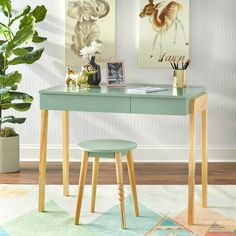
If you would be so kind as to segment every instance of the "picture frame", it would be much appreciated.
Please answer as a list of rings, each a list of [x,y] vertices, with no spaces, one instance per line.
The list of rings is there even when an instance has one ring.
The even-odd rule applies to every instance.
[[[80,65],[85,64],[80,54],[80,51],[82,48],[90,46],[92,41],[96,41],[100,43],[106,50],[102,53],[96,55],[96,62],[101,66],[105,68],[106,66],[106,62],[111,60],[111,58],[115,58],[116,52],[116,0],[104,0],[100,1],[80,0],[65,0],[65,65],[76,68]]]
[[[189,23],[190,13],[190,0],[167,1],[139,0],[139,14],[136,15],[139,25],[139,44],[138,55],[139,67],[144,68],[171,68],[170,62],[180,63],[185,62],[189,59],[189,52],[190,48],[189,43],[190,27]],[[163,22],[161,24],[157,22]],[[166,27],[167,24],[170,27]],[[175,17],[171,16],[175,15]]]
[[[125,86],[125,74],[124,65],[124,61],[120,60],[121,61],[108,61],[107,64],[107,86],[110,87],[121,87]]]

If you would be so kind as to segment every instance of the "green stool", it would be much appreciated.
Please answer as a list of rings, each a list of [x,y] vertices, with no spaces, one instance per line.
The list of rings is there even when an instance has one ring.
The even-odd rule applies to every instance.
[[[126,228],[124,198],[123,170],[122,169],[122,156],[125,155],[127,156],[127,162],[129,177],[132,193],[133,200],[134,204],[135,216],[139,216],[139,211],[137,197],[135,176],[132,153],[132,150],[136,148],[137,144],[131,141],[123,140],[89,140],[78,144],[79,149],[83,151],[82,158],[80,174],[76,209],[75,218],[75,224],[79,224],[80,213],[81,209],[83,193],[87,170],[88,160],[89,157],[95,157],[93,164],[92,187],[91,212],[94,212],[95,205],[96,189],[98,174],[99,162],[99,158],[114,158],[116,163],[116,173],[118,186],[120,206],[121,216],[121,222],[122,228]]]

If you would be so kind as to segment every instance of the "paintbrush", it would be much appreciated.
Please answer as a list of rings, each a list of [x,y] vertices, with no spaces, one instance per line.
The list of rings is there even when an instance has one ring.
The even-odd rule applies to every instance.
[[[191,62],[191,61],[192,60],[188,59],[184,66],[184,70],[186,70],[189,65]]]
[[[170,63],[172,67],[172,69],[175,69],[173,64],[170,60]]]
[[[176,70],[177,70],[177,65],[174,61],[173,63]]]

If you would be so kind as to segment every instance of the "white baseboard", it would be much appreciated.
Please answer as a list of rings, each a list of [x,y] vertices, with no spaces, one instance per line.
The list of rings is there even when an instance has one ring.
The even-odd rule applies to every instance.
[[[139,146],[134,152],[133,156],[135,161],[140,162],[188,162],[188,147],[184,146]],[[208,156],[209,162],[236,162],[236,147],[232,147],[224,146],[221,147],[217,146],[210,146],[208,149]],[[39,145],[21,145],[20,149],[21,157],[21,161],[39,161]],[[48,145],[47,160],[50,161],[62,161],[62,155],[61,146],[57,145]],[[70,145],[70,161],[81,161],[81,153],[78,149],[76,145]],[[200,147],[197,147],[196,156],[196,160],[199,161],[201,160],[201,151]],[[109,159],[102,159],[106,161],[109,161]]]

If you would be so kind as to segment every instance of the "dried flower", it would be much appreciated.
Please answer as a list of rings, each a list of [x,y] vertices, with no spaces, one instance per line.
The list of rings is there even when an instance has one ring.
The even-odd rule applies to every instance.
[[[82,59],[88,62],[92,59],[91,58],[97,54],[101,54],[103,50],[103,45],[99,43],[96,42],[96,41],[92,41],[94,42],[91,42],[90,46],[82,48],[80,51],[80,55],[84,58]]]

